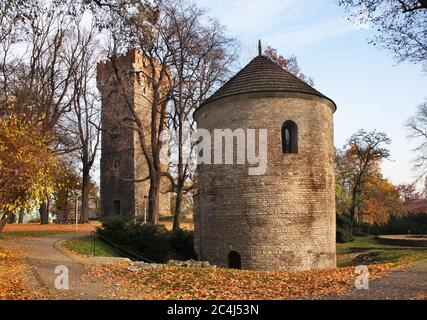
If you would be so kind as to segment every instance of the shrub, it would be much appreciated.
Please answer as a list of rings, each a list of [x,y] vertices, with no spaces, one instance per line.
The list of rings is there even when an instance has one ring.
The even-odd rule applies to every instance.
[[[350,218],[348,215],[342,214],[337,215],[336,220],[337,226],[337,242],[341,242],[338,239],[346,238],[349,232],[350,233],[355,236],[360,236],[384,234],[427,234],[427,213],[419,213],[417,214],[413,214],[401,216],[394,215],[390,215],[388,221],[382,224],[370,224],[362,222],[352,223]]]
[[[337,214],[336,219],[336,241],[339,243],[343,243],[350,242],[354,240],[354,237],[352,233],[352,221],[349,215],[343,214]]]
[[[171,233],[170,240],[170,244],[173,250],[176,255],[174,258],[178,260],[184,260],[195,259],[196,255],[194,251],[194,232],[181,229]]]
[[[352,221],[350,216],[346,214],[337,214],[336,217],[336,221],[337,229],[351,229],[352,227]]]
[[[376,229],[377,225],[372,225],[368,223],[364,222],[358,222],[356,223],[355,223],[352,229],[352,231],[353,235],[358,236],[366,236],[374,233]]]
[[[170,247],[168,239],[168,231],[164,226],[160,225],[156,225],[139,223],[134,223],[130,229],[132,242],[132,248],[134,252],[141,256],[154,262],[166,262],[170,253]]]
[[[337,229],[336,236],[336,240],[338,243],[342,243],[351,242],[354,240],[354,237],[350,229]]]
[[[387,222],[377,227],[376,233],[381,234],[427,234],[427,213],[419,213],[417,214],[413,214],[401,216],[391,215],[390,216]]]
[[[163,263],[170,259],[185,260],[196,258],[193,247],[194,243],[194,235],[192,231],[176,230],[178,231],[169,231],[162,225],[154,225],[128,219],[117,216],[112,216],[102,219],[102,228],[97,229],[99,234],[115,244],[125,249],[120,251],[124,255],[137,260],[142,257],[153,262]],[[129,251],[136,254],[133,256]]]
[[[131,239],[129,238],[130,232],[129,233],[130,228],[131,220],[126,219],[119,216],[110,216],[102,219],[102,228],[98,228],[97,232],[102,236],[103,236],[115,243],[120,244],[125,246],[131,243]]]

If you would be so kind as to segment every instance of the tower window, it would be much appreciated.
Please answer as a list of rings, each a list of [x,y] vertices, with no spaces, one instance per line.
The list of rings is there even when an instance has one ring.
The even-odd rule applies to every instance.
[[[281,131],[282,139],[282,152],[285,154],[297,154],[298,152],[298,129],[296,123],[290,120],[286,120],[288,121],[285,121],[282,127],[282,133]]]

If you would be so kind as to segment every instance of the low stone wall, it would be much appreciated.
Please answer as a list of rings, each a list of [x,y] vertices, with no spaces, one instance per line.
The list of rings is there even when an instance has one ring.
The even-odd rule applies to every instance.
[[[173,260],[169,260],[166,264],[158,263],[149,263],[141,261],[135,261],[131,262],[128,268],[129,272],[130,271],[136,272],[142,270],[156,269],[163,268],[167,266],[175,266],[191,268],[216,268],[217,266],[211,264],[207,261],[198,261],[190,259],[190,260],[185,261]]]
[[[414,247],[427,247],[427,235],[380,235],[375,238],[379,243],[387,245],[405,246]]]

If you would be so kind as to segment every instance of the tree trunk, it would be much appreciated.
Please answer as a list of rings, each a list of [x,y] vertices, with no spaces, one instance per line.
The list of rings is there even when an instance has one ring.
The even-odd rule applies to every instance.
[[[155,178],[150,181],[149,195],[148,212],[148,221],[154,225],[158,224],[159,220],[159,213],[160,191],[160,179],[157,175]]]
[[[183,192],[183,183],[179,182],[177,187],[176,194],[176,199],[174,213],[173,229],[174,231],[180,229],[181,210],[182,206]]]
[[[48,208],[47,199],[40,205],[39,209],[40,217],[40,224],[48,224],[49,222],[49,213]]]
[[[3,214],[3,215],[0,221],[0,234],[1,234],[5,226],[6,225],[10,215],[10,212],[6,211]]]
[[[352,193],[351,205],[349,211],[352,223],[356,222],[357,221],[356,212],[356,201],[358,193],[357,183],[356,186],[353,188]]]
[[[179,137],[178,135],[179,140],[178,161],[177,173],[178,175],[177,179],[176,198],[174,215],[173,228],[174,231],[180,229],[180,216],[182,204],[183,193],[184,183],[185,181],[183,165],[183,123],[182,118],[183,120],[183,109],[181,104],[180,106],[180,112],[178,121]],[[182,92],[182,88],[180,86],[180,93]],[[182,101],[181,97],[180,95],[180,101]],[[180,85],[183,83],[181,81]]]
[[[89,210],[88,206],[89,202],[89,189],[90,179],[89,170],[86,168],[83,169],[82,186],[82,205],[81,210],[80,223],[84,224],[89,222]]]
[[[354,200],[352,200],[352,204],[351,204],[349,212],[350,214],[351,221],[354,222],[355,220],[355,215],[356,215],[355,211],[355,207]]]
[[[24,208],[20,208],[19,215],[18,223],[20,224],[24,224],[23,223],[24,218],[25,210]]]
[[[12,212],[9,216],[8,223],[11,224],[15,224],[16,222],[16,215]]]
[[[67,189],[66,194],[66,196],[64,200],[64,208],[63,223],[65,223],[67,221],[68,217],[68,208],[69,196],[69,192]]]

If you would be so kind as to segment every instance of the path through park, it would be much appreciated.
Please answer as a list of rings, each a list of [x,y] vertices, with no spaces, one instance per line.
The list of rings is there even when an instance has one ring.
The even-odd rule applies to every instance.
[[[16,239],[9,241],[12,248],[19,252],[25,263],[30,266],[26,271],[25,276],[28,280],[30,287],[39,292],[48,299],[101,299],[106,298],[110,288],[105,288],[98,280],[88,276],[86,266],[83,260],[71,255],[61,248],[60,243],[66,240],[91,234],[88,232],[80,232],[78,233],[64,233],[50,236],[28,239]],[[58,266],[65,266],[69,271],[69,290],[62,290],[55,289],[55,280],[59,275],[63,274],[63,268]],[[58,273],[54,273],[57,266],[58,268]]]
[[[372,300],[379,299],[383,300],[396,299],[427,299],[427,260],[423,260],[408,266],[395,269],[386,277],[369,282],[369,289],[353,289],[349,291],[347,295],[330,297],[333,299],[365,299]]]

